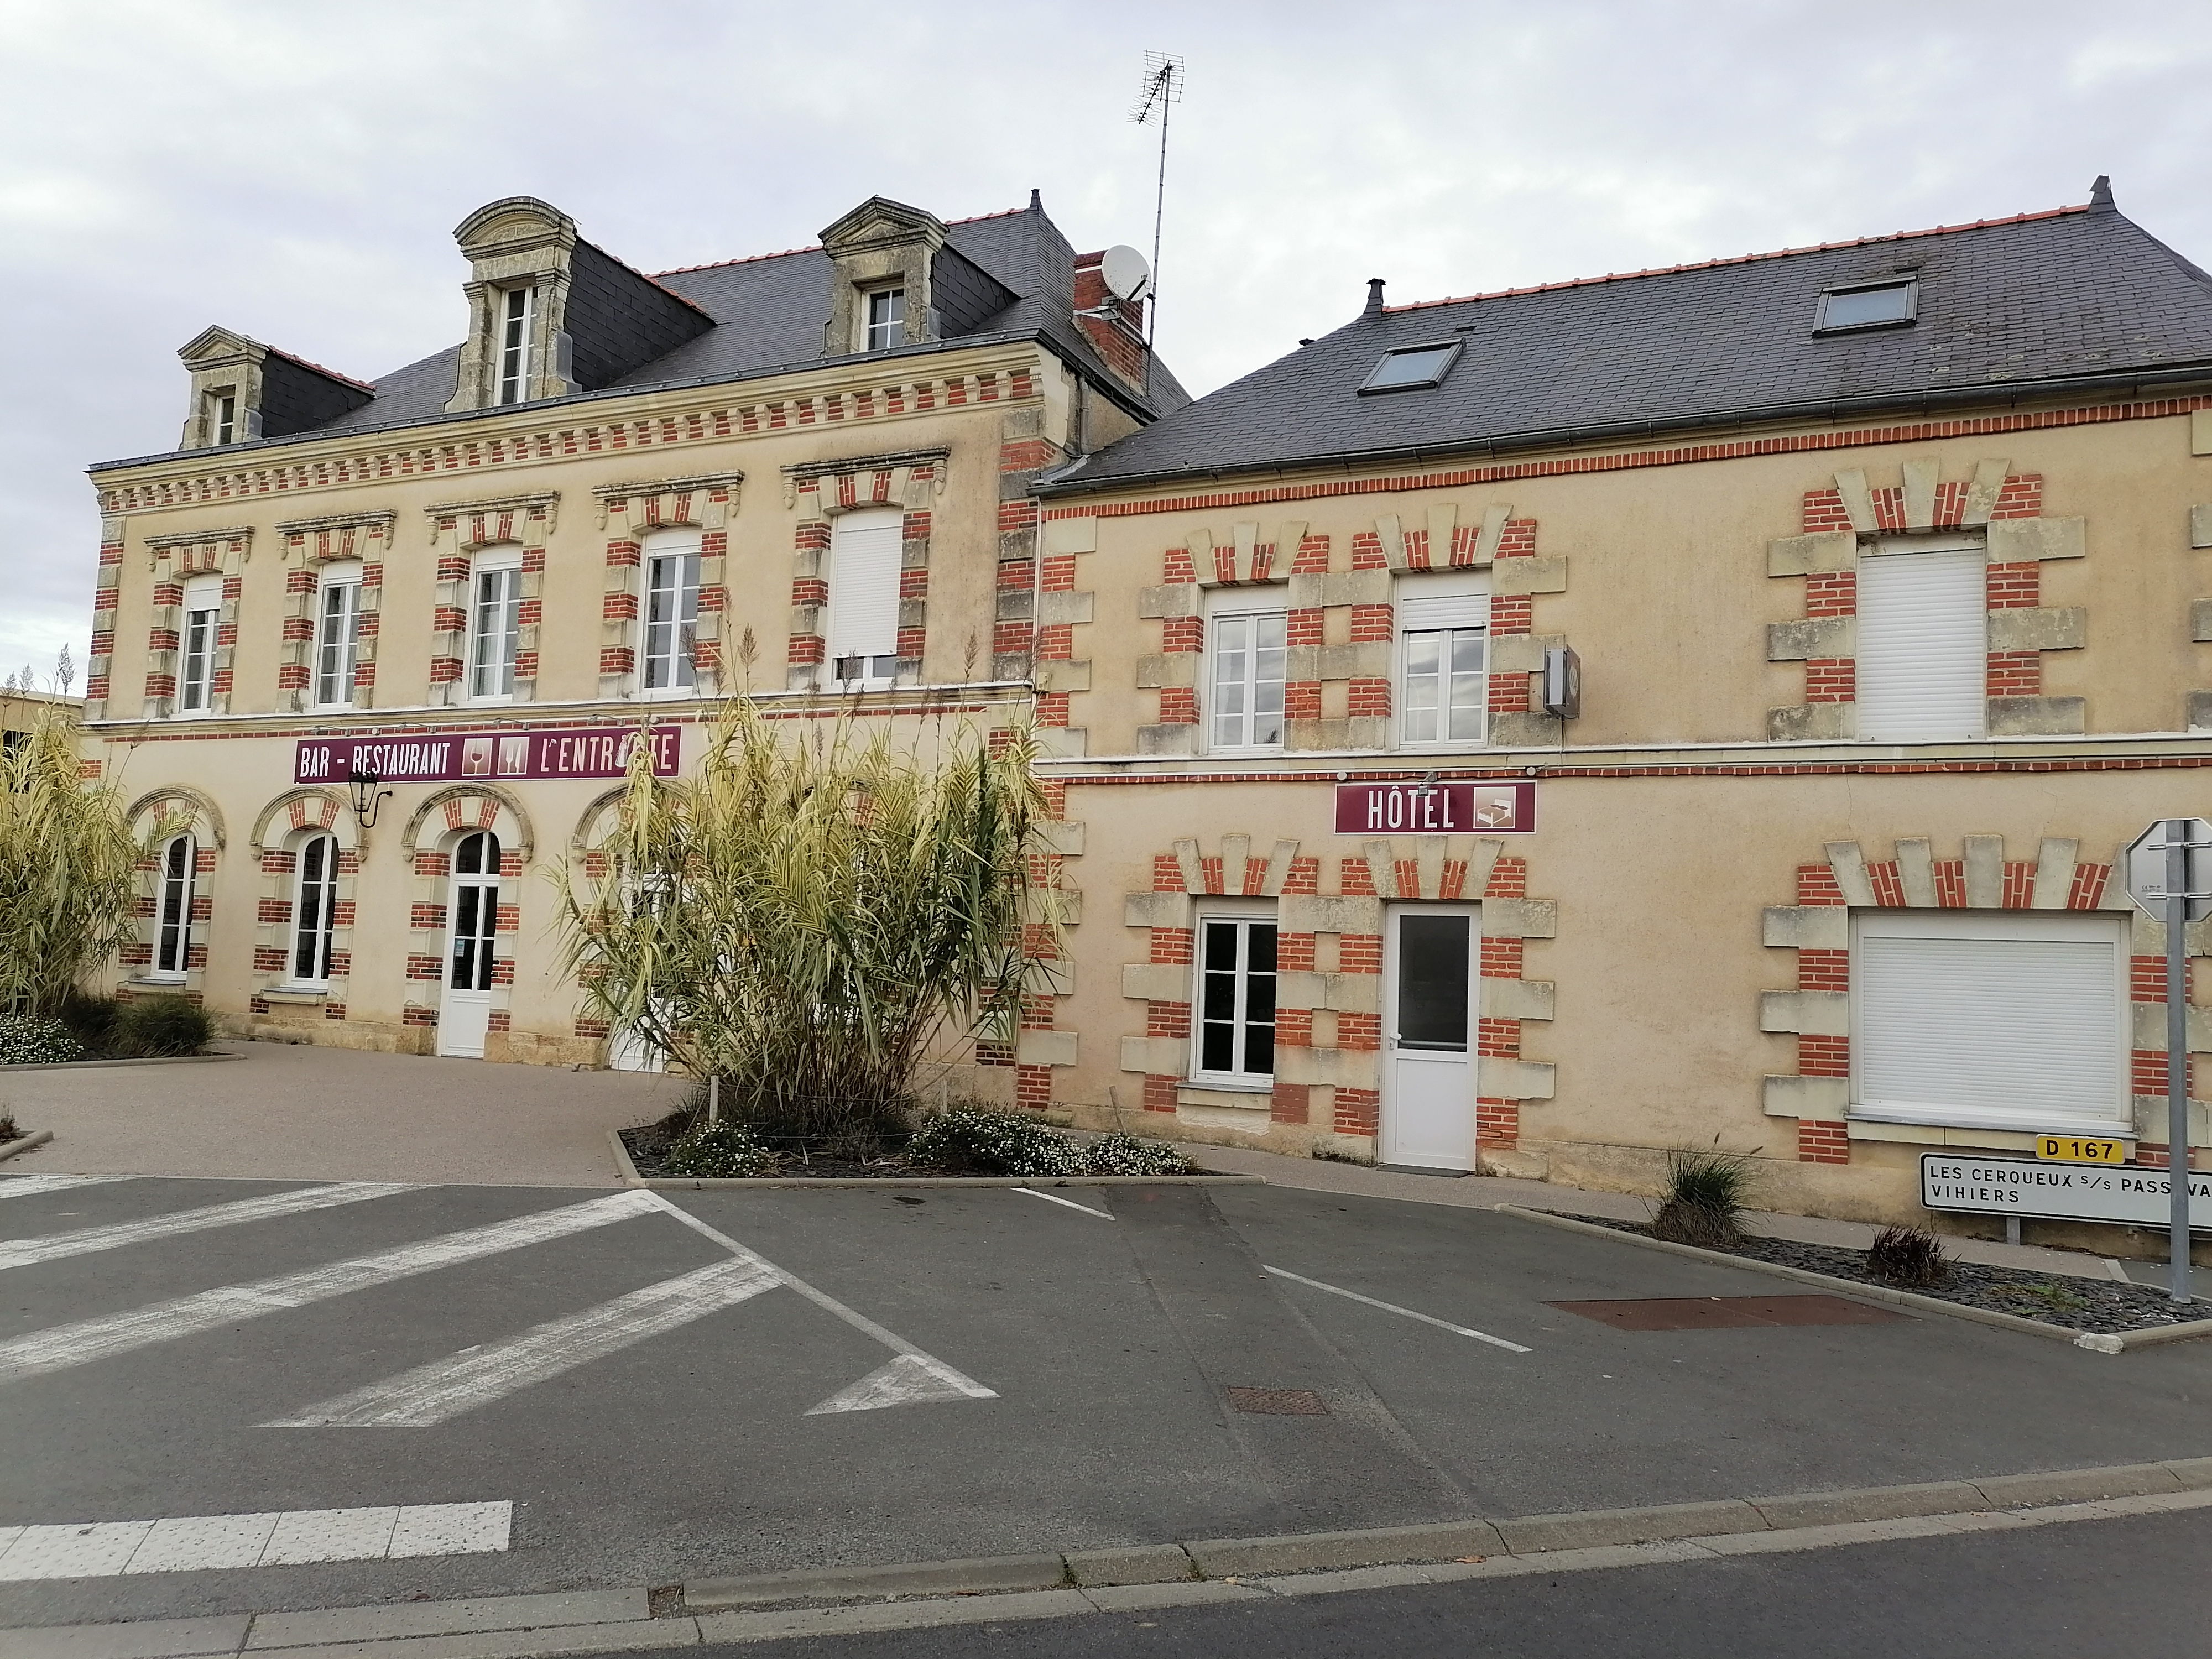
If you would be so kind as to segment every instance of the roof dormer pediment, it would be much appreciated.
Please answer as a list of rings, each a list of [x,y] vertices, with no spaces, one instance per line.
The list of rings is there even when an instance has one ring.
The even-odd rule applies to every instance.
[[[923,241],[933,250],[942,245],[946,233],[943,222],[926,210],[878,196],[868,198],[820,232],[823,247],[834,256],[869,251],[880,247],[913,241]]]
[[[179,356],[189,369],[196,371],[255,361],[265,354],[268,348],[246,336],[219,325],[210,325],[179,349]]]

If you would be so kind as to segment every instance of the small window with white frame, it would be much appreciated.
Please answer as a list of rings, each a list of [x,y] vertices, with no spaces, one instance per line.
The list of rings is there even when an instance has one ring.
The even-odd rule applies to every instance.
[[[155,939],[150,978],[168,982],[183,982],[190,964],[190,943],[197,861],[196,840],[190,833],[170,836],[159,853],[155,906]]]
[[[183,625],[179,632],[179,669],[176,709],[179,714],[205,714],[211,708],[223,600],[222,576],[203,575],[191,578],[185,585],[182,606]]]
[[[689,696],[696,690],[696,635],[698,609],[702,536],[697,531],[659,532],[646,540],[642,551],[645,581],[642,686],[648,696]]]
[[[1201,913],[1197,919],[1196,993],[1193,1012],[1192,1080],[1245,1087],[1269,1087],[1273,1083],[1277,966],[1277,921],[1272,910],[1234,908]]]
[[[1885,742],[1979,740],[1986,732],[1988,622],[1986,554],[1981,542],[1954,538],[1888,538],[1862,549],[1857,565],[1856,637],[1856,732],[1860,739]]]
[[[349,707],[354,700],[355,668],[358,653],[362,566],[357,562],[336,562],[324,565],[319,574],[313,674],[313,702],[319,709]]]
[[[1398,742],[1403,747],[1462,747],[1486,742],[1487,637],[1489,599],[1486,579],[1475,574],[1401,579],[1393,592],[1398,647]]]
[[[335,837],[326,832],[313,832],[302,838],[295,847],[295,881],[291,946],[288,957],[289,982],[297,988],[317,989],[326,988],[330,979],[335,921],[338,850]]]
[[[895,348],[905,343],[905,290],[902,288],[885,288],[866,291],[863,296],[866,310],[863,349],[871,352]]]
[[[831,676],[842,690],[886,688],[894,682],[898,659],[898,621],[903,545],[903,513],[898,508],[851,511],[836,519],[829,561],[828,650]]]
[[[505,290],[500,302],[496,403],[503,406],[528,400],[532,353],[532,339],[535,319],[535,289],[528,287]]]
[[[1206,619],[1209,670],[1206,720],[1210,750],[1255,750],[1280,749],[1285,738],[1287,614],[1283,609],[1261,608],[1251,595],[1231,590],[1217,595]]]
[[[1851,1116],[1879,1121],[2042,1133],[2125,1135],[2132,1129],[2129,921],[2113,914],[1884,909],[1856,912],[1852,917],[1850,977]]]
[[[505,702],[514,696],[520,646],[521,588],[521,549],[514,545],[479,553],[472,564],[469,624],[469,696],[475,702]]]
[[[206,428],[209,445],[216,447],[229,446],[239,439],[238,400],[235,387],[226,386],[212,390],[206,394],[207,411]]]

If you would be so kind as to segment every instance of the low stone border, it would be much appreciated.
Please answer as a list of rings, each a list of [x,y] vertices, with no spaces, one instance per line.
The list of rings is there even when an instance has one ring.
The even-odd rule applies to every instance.
[[[2212,1457],[1955,1481],[1418,1526],[751,1575],[690,1583],[674,1593],[637,1587],[160,1620],[0,1630],[0,1648],[13,1659],[202,1659],[246,1653],[268,1659],[374,1652],[389,1659],[512,1659],[979,1624],[1401,1587],[1462,1579],[1602,1570],[2197,1510],[2212,1504]]]
[[[0,1065],[0,1075],[21,1073],[56,1071],[75,1071],[106,1068],[216,1062],[240,1060],[244,1056],[233,1053],[211,1053],[207,1054]]]
[[[14,1139],[0,1145],[0,1163],[45,1145],[53,1139],[53,1132],[49,1129],[27,1132]]]
[[[607,1132],[623,1186],[665,1191],[788,1189],[901,1189],[1154,1185],[1215,1186],[1267,1184],[1264,1177],[1255,1175],[1195,1174],[1167,1176],[927,1176],[846,1177],[647,1178],[639,1175],[617,1130]]]
[[[2212,1319],[2192,1321],[2128,1333],[2090,1333],[1936,1297],[1723,1252],[1699,1249],[1547,1212],[1504,1203],[1493,1206],[1498,1212],[1651,1249],[1813,1285],[1861,1299],[1891,1304],[2059,1340],[2091,1352],[2112,1354],[2212,1336]]]

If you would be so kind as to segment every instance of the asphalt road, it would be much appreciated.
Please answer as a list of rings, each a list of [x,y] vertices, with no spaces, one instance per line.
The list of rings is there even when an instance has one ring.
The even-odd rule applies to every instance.
[[[1202,1655],[1207,1659],[1332,1659],[1380,1653],[1403,1659],[1858,1659],[1897,1654],[1916,1659],[2090,1659],[2098,1655],[2202,1655],[2212,1648],[2204,1567],[2212,1559],[2212,1512],[1700,1562],[1057,1620],[793,1641],[768,1650],[787,1659],[1143,1659]],[[740,1659],[763,1648],[708,1644],[702,1659]]]
[[[2212,1344],[2109,1357],[1942,1317],[1808,1328],[1625,1333],[1547,1304],[1579,1298],[1773,1294],[1776,1281],[1489,1212],[1261,1188],[690,1193],[658,1211],[600,1192],[433,1186],[152,1237],[101,1231],[303,1188],[301,1183],[140,1179],[9,1195],[0,1204],[0,1404],[9,1440],[0,1469],[0,1528],[360,1506],[513,1502],[507,1553],[0,1583],[0,1623],[57,1624],[684,1581],[788,1566],[883,1563],[1765,1494],[2212,1454]],[[500,1356],[562,1322],[611,1318],[639,1295],[740,1268],[749,1251],[790,1276],[550,1374],[516,1373]],[[633,1206],[604,1224],[456,1259],[454,1241],[610,1202]],[[361,1395],[415,1379],[447,1414],[410,1425],[363,1420]],[[185,1332],[144,1310],[211,1295],[254,1310]],[[1230,1406],[1235,1389],[1306,1391],[1325,1415],[1255,1415]],[[1266,1272],[1270,1266],[1522,1346],[1509,1350]],[[270,1281],[326,1286],[334,1273],[347,1287],[265,1307]],[[428,1251],[408,1273],[361,1279],[361,1266]],[[114,1248],[41,1256],[75,1234]],[[482,1386],[420,1383],[476,1370]]]

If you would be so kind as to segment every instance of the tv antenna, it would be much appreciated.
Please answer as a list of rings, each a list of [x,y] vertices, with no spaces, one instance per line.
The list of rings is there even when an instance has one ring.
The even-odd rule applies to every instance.
[[[1140,125],[1147,124],[1157,111],[1160,125],[1158,173],[1156,191],[1155,232],[1151,270],[1151,307],[1145,339],[1149,349],[1156,331],[1158,310],[1157,274],[1159,263],[1164,195],[1164,179],[1170,117],[1172,104],[1182,100],[1186,71],[1184,58],[1180,55],[1147,51],[1145,54],[1145,75],[1129,118]]]

